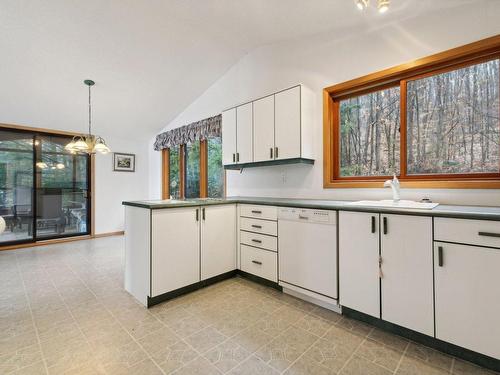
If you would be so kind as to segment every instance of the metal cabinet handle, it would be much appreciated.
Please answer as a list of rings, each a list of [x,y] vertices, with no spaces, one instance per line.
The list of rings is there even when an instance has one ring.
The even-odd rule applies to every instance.
[[[371,216],[371,233],[375,233],[376,231],[376,218],[375,216]]]
[[[235,153],[231,154],[233,155],[233,164],[236,160],[236,154]]]
[[[256,260],[252,260],[252,263],[259,265],[262,265],[262,262]]]
[[[250,241],[261,244],[262,242],[262,241],[257,239],[253,239]]]
[[[309,218],[310,217],[304,216],[303,216],[299,214],[299,219],[308,220]]]
[[[278,158],[278,147],[275,147],[275,158]]]
[[[251,213],[256,214],[262,214],[262,211],[260,210],[252,210]]]
[[[443,247],[441,246],[439,246],[438,249],[438,263],[439,267],[443,267],[444,261]]]
[[[500,238],[500,233],[489,232],[485,232],[479,231],[478,234],[479,236],[483,236],[490,237]]]
[[[202,208],[202,219],[205,220],[205,208]]]
[[[196,209],[196,221],[199,221],[199,209]]]
[[[384,235],[387,235],[388,233],[388,222],[387,217],[383,217],[383,231]]]
[[[273,149],[271,146],[270,151],[270,159],[273,159]]]
[[[236,162],[239,162],[239,154],[237,151],[236,156]]]
[[[262,226],[260,225],[251,225],[253,228],[262,229]]]

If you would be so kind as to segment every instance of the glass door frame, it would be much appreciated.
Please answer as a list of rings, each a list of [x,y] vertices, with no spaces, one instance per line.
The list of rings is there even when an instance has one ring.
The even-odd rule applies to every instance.
[[[50,235],[42,238],[38,238],[37,233],[37,220],[38,216],[37,207],[38,192],[41,188],[39,180],[36,163],[41,160],[42,150],[37,148],[41,146],[41,142],[37,145],[37,138],[54,136],[52,137],[68,138],[69,142],[76,133],[64,132],[59,132],[42,129],[32,128],[20,126],[12,126],[0,124],[0,132],[2,131],[25,134],[32,140],[32,169],[31,202],[31,209],[32,215],[31,219],[32,233],[30,238],[0,242],[0,251],[3,248],[9,248],[13,246],[77,237],[91,236],[93,233],[94,213],[93,206],[93,187],[94,179],[93,173],[94,155],[83,155],[87,157],[86,170],[87,187],[86,206],[86,231],[74,233]]]

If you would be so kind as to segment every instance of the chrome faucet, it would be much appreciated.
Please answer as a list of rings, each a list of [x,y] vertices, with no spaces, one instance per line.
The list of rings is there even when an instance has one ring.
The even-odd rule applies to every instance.
[[[394,173],[392,180],[388,180],[384,182],[384,187],[391,187],[393,195],[393,202],[399,202],[400,200],[400,183],[398,179]]]

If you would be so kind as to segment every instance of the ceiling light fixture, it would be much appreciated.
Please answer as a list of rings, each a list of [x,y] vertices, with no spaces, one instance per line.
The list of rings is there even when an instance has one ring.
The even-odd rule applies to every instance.
[[[106,154],[111,151],[107,145],[102,137],[93,135],[91,131],[91,87],[96,83],[91,80],[85,80],[84,84],[88,86],[89,99],[88,103],[89,113],[89,127],[88,134],[84,134],[73,137],[72,141],[68,143],[65,147],[66,150],[72,153],[81,153],[94,154],[98,152],[102,154]]]
[[[369,4],[369,0],[356,0],[356,5],[358,9],[362,11],[363,10],[367,8]]]
[[[378,6],[377,6],[379,13],[384,13],[389,9],[390,1],[391,0],[378,0]]]

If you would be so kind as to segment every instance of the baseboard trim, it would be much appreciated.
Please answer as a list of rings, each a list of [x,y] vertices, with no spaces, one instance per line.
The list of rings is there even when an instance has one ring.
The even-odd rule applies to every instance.
[[[241,270],[236,270],[237,275],[250,280],[257,283],[265,286],[270,287],[282,292],[283,288],[277,283],[261,277],[251,274]]]
[[[46,240],[42,240],[34,242],[29,242],[18,244],[12,245],[0,246],[0,251],[10,250],[14,250],[24,248],[43,246],[55,244],[59,244],[69,242],[86,240],[105,237],[114,236],[124,235],[124,231],[118,231],[116,232],[111,232],[103,233],[92,235],[86,235],[69,237],[65,238]]]
[[[378,328],[409,339],[448,354],[465,360],[495,371],[500,371],[500,360],[464,348],[409,329],[371,316],[343,306],[342,309],[342,314],[350,318],[365,322]]]

